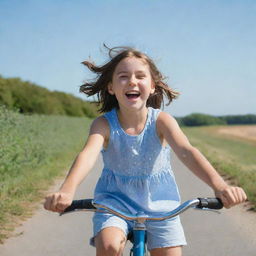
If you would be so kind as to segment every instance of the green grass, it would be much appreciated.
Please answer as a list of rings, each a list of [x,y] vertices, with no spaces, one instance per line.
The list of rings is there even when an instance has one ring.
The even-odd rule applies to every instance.
[[[217,127],[212,126],[210,127],[198,127],[188,128],[186,127],[182,129],[188,137],[192,145],[196,146],[207,158],[220,173],[230,180],[230,182],[243,188],[247,194],[249,200],[252,204],[252,209],[256,211],[256,142],[248,141],[233,137],[233,138],[222,135],[217,133]]]
[[[25,115],[10,111],[3,107],[0,107],[0,208],[0,242],[9,235],[10,231],[15,227],[16,223],[20,219],[31,215],[35,203],[42,200],[44,191],[50,186],[57,177],[64,174],[85,142],[91,120],[87,118],[81,118],[61,116]]]

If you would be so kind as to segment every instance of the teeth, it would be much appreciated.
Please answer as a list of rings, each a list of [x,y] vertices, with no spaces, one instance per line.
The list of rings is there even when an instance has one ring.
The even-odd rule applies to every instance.
[[[140,95],[140,93],[138,92],[127,92],[126,95]]]

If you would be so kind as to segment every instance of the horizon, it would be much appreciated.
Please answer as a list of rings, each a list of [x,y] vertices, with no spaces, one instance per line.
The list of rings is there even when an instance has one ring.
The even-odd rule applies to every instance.
[[[26,82],[28,82],[32,84],[43,88],[48,90],[50,92],[54,92],[54,91],[58,92],[65,93],[69,94],[77,98],[78,99],[82,99],[84,101],[90,102],[94,103],[98,101],[90,100],[89,98],[85,99],[82,98],[75,95],[71,93],[66,92],[57,90],[51,90],[47,88],[40,85],[38,85],[28,80],[23,80],[19,77],[3,77],[0,73],[0,77],[8,79],[21,79],[21,81]],[[242,116],[251,115],[256,116],[256,114],[251,113],[239,114],[235,114],[217,115],[213,115],[208,113],[200,112],[192,112],[192,113],[182,116],[172,115],[176,118],[183,118],[190,115],[194,114],[198,114],[207,115],[215,117],[235,116]],[[163,109],[167,106],[164,104],[162,104],[164,105],[160,108]],[[164,102],[166,102],[165,100]]]

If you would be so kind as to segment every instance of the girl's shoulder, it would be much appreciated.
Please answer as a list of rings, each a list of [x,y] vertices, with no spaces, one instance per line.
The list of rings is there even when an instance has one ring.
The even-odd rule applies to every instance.
[[[160,111],[160,113],[158,115],[156,123],[157,124],[157,128],[160,133],[165,129],[167,128],[169,129],[173,128],[177,128],[178,124],[175,118],[168,113],[164,112],[165,111]]]
[[[108,122],[106,118],[102,115],[103,116],[100,116],[95,119],[94,120],[91,125],[90,132],[91,133],[99,133],[105,137],[106,138],[110,137],[109,136],[110,130]]]
[[[105,117],[103,116],[105,115],[102,115],[94,119],[91,125],[92,126],[103,126],[104,128],[108,127],[108,123]]]
[[[162,122],[166,123],[164,122],[176,121],[175,118],[168,113],[163,111],[160,111],[157,118],[157,122],[164,123]]]

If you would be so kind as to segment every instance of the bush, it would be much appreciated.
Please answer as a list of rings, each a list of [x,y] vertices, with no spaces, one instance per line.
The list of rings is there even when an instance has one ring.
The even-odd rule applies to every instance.
[[[33,113],[51,115],[57,115],[80,116],[86,116],[92,118],[98,116],[96,105],[93,103],[87,102],[70,94],[65,93],[56,91],[52,92],[44,88],[32,83],[23,81],[18,78],[11,78],[5,79],[0,76],[0,104],[5,106],[9,109],[17,109],[21,113]]]
[[[221,119],[220,118],[209,115],[196,113],[194,113],[192,114],[187,116],[183,118],[182,117],[181,123],[186,126],[196,126],[213,125],[225,125],[226,123],[226,121]]]
[[[218,117],[221,119],[226,121],[228,125],[229,124],[231,125],[236,124],[256,124],[256,115],[250,114],[246,114],[248,115],[231,115]]]

